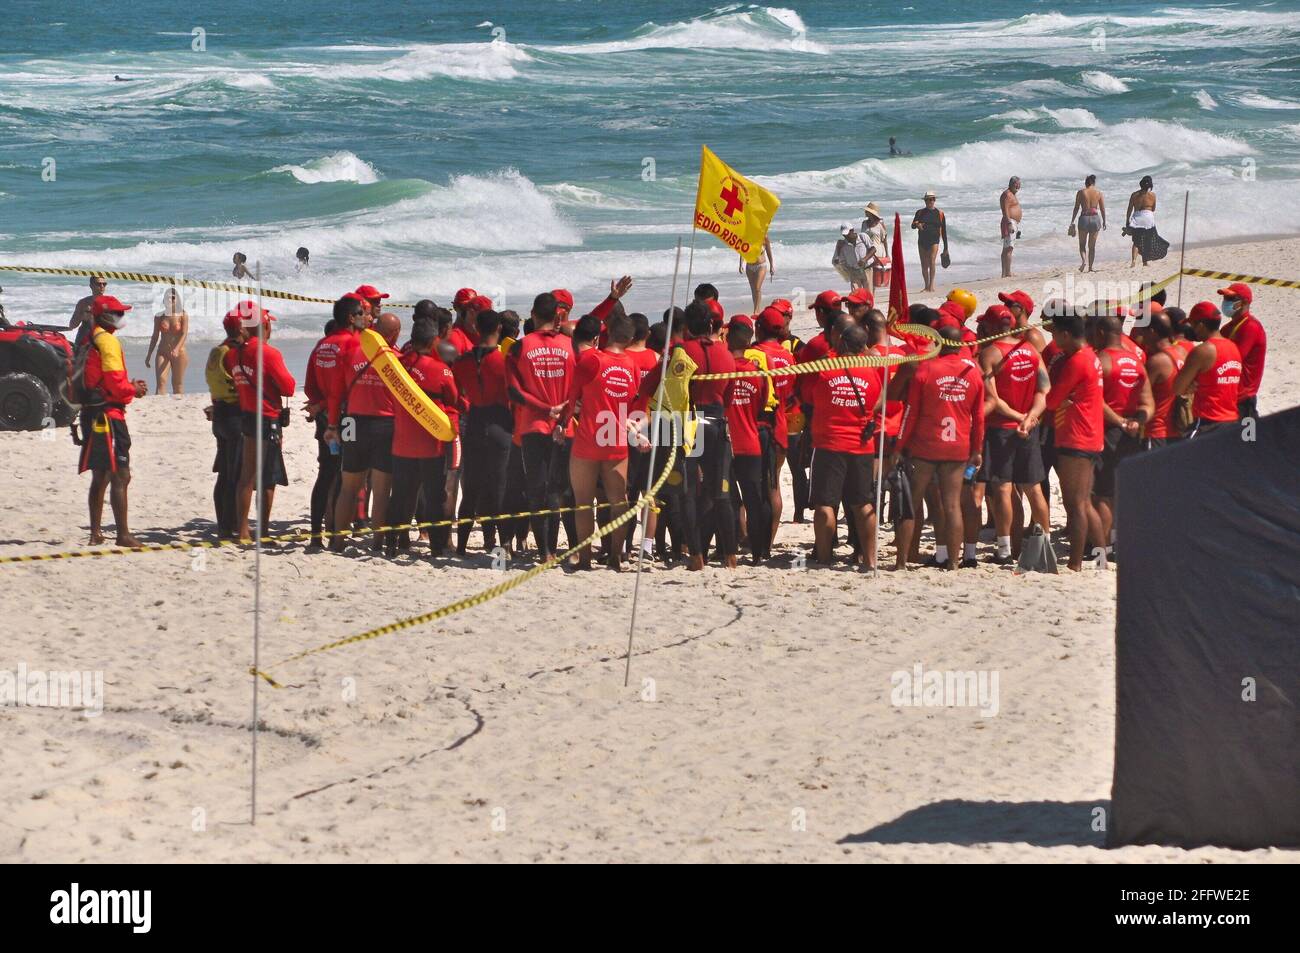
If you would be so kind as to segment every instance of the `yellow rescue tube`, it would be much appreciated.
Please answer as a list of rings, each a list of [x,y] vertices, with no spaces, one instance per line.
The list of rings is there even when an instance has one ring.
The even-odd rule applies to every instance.
[[[446,414],[415,382],[401,363],[398,354],[389,347],[381,335],[370,329],[361,331],[360,338],[363,352],[397,403],[402,407],[433,436],[440,441],[450,442],[456,435]]]

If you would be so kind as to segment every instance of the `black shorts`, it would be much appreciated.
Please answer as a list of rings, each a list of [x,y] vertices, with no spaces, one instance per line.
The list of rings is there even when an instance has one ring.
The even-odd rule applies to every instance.
[[[131,440],[125,420],[111,417],[104,413],[94,414],[81,414],[81,425],[83,443],[77,472],[94,471],[116,471],[129,468]]]
[[[835,509],[842,503],[846,506],[858,506],[875,502],[875,489],[873,475],[873,456],[867,453],[859,454],[817,448],[813,451],[810,482],[810,505],[815,508],[825,506]]]
[[[269,418],[262,416],[261,420],[262,452],[262,483],[263,487],[288,486],[288,481],[282,450],[282,431],[277,418]],[[250,412],[241,413],[241,431],[244,438],[255,439],[256,435],[255,415]]]
[[[1068,447],[1058,447],[1053,448],[1056,458],[1071,457],[1088,459],[1095,466],[1100,465],[1101,453],[1089,451]]]
[[[1237,421],[1211,421],[1196,417],[1191,428],[1185,435],[1185,439],[1190,439],[1208,434],[1225,427],[1237,423]]]
[[[339,432],[342,445],[342,472],[347,473],[358,473],[373,469],[390,475],[392,471],[392,446],[394,431],[394,420],[392,416],[349,415],[342,418]]]
[[[242,435],[242,419],[243,415],[238,405],[217,401],[212,405],[212,413],[211,424],[213,435],[219,440],[233,439],[238,440]]]
[[[984,459],[975,481],[996,484],[1010,483],[1025,485],[1040,483],[1047,475],[1043,464],[1041,438],[1034,431],[1022,439],[1015,429],[996,428],[987,431],[983,454]]]
[[[1137,438],[1126,435],[1121,427],[1106,427],[1104,437],[1105,443],[1093,489],[1094,495],[1102,497],[1114,497],[1118,467],[1124,459],[1142,450],[1141,441]]]

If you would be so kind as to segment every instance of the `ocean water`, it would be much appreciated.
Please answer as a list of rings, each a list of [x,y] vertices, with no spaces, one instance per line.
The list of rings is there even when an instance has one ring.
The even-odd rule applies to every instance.
[[[229,280],[232,252],[244,251],[270,287],[330,297],[369,281],[405,302],[428,296],[442,303],[466,285],[524,312],[536,291],[568,286],[582,305],[600,300],[612,276],[633,273],[632,308],[655,313],[667,305],[677,237],[687,241],[702,142],[784,200],[771,232],[777,268],[770,296],[840,285],[829,264],[839,225],[872,199],[908,223],[925,189],[936,188],[949,218],[954,266],[942,276],[947,284],[998,273],[998,195],[1012,173],[1023,177],[1024,239],[1015,256],[1020,271],[1078,260],[1066,231],[1074,190],[1095,171],[1114,222],[1100,244],[1103,259],[1128,255],[1118,228],[1127,196],[1143,173],[1156,179],[1161,231],[1177,240],[1184,190],[1191,190],[1188,241],[1300,232],[1300,2],[1237,4],[904,0],[900,5],[818,1],[793,8],[680,2],[376,3],[364,7],[307,0],[282,5],[230,0],[196,15],[157,0],[45,3],[5,0],[0,38],[0,264],[106,268]],[[65,321],[85,282],[0,273],[11,318]],[[735,255],[701,233],[694,252],[693,280],[718,283],[729,310],[749,310]],[[328,315],[321,305],[282,304],[281,336],[312,338]],[[196,337],[216,337],[225,299],[189,296]],[[161,288],[118,283],[111,290],[143,310],[158,307]],[[295,274],[293,254],[300,244],[313,252],[309,274]],[[918,283],[911,231],[905,235],[912,283]],[[125,333],[147,336],[150,322],[142,316]],[[911,156],[887,157],[891,134]]]

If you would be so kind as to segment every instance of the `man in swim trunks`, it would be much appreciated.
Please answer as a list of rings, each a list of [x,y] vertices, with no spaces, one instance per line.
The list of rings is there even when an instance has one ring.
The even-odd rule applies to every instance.
[[[92,276],[89,280],[90,294],[79,300],[74,307],[74,311],[67,327],[77,329],[74,341],[74,348],[80,348],[90,336],[95,326],[95,322],[92,312],[92,307],[96,296],[107,296],[107,279],[97,276]]]
[[[1081,261],[1079,271],[1093,272],[1097,237],[1100,231],[1107,227],[1103,193],[1096,186],[1096,174],[1089,174],[1085,180],[1085,186],[1077,192],[1068,233],[1071,237],[1077,234]]]
[[[116,528],[116,544],[121,547],[140,548],[142,544],[130,533],[128,525],[128,488],[130,481],[130,437],[125,418],[126,404],[148,393],[145,381],[128,379],[121,346],[114,333],[125,323],[125,313],[132,309],[113,296],[102,295],[94,297],[89,310],[92,330],[88,332],[90,346],[83,372],[84,390],[93,396],[82,405],[81,418],[83,443],[78,472],[92,471],[92,478],[88,494],[91,546],[106,542],[102,527],[103,502],[108,491]]]
[[[1000,196],[1001,220],[1000,228],[1002,243],[1001,261],[1003,278],[1011,276],[1011,265],[1015,242],[1020,236],[1020,227],[1022,216],[1022,210],[1017,194],[1021,185],[1020,177],[1012,176],[1007,187]]]

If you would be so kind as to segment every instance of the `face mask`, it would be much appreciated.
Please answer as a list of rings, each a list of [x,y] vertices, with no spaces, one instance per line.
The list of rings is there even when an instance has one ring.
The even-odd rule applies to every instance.
[[[1233,298],[1224,298],[1223,303],[1223,311],[1229,315],[1235,317],[1238,313],[1242,304],[1241,299]]]

